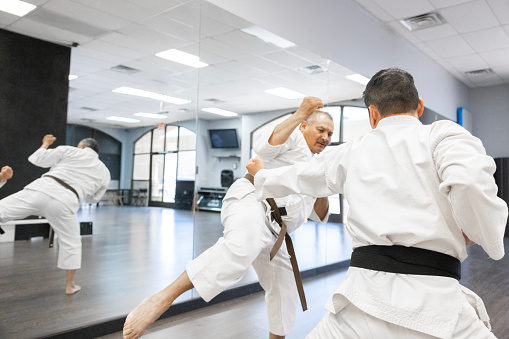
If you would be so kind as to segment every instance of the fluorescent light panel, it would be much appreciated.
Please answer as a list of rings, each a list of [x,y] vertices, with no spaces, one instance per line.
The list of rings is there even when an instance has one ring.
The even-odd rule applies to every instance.
[[[136,123],[140,122],[140,120],[128,118],[116,116],[110,116],[106,118],[108,120],[124,122],[129,123]]]
[[[352,74],[354,75],[349,75],[345,77],[348,79],[357,82],[363,85],[367,85],[370,79],[367,78],[359,74]]]
[[[210,108],[203,108],[202,111],[219,115],[226,116],[237,116],[238,114],[234,112],[229,111],[217,108],[212,108],[212,107]]]
[[[77,79],[79,77],[76,75],[69,74],[68,78],[69,82],[71,80]]]
[[[167,115],[163,114],[150,113],[138,112],[139,113],[134,113],[133,115],[147,118],[156,119],[164,119],[168,117]]]
[[[303,98],[307,95],[282,87],[277,87],[279,88],[270,89],[265,91],[266,93],[274,95],[288,99],[294,99]]]
[[[37,6],[27,3],[23,1],[15,0],[1,0],[0,3],[0,11],[2,11],[18,16],[22,17],[23,16],[34,10]]]
[[[246,33],[256,37],[266,42],[277,46],[281,48],[288,48],[296,45],[292,42],[287,40],[260,27],[253,25],[240,30]]]
[[[196,68],[200,68],[208,66],[208,64],[200,61],[198,56],[197,56],[184,52],[174,49],[169,49],[171,50],[164,51],[156,54],[156,56],[172,61],[179,63]]]
[[[116,93],[125,94],[136,96],[143,97],[166,102],[180,105],[181,104],[186,104],[192,102],[190,100],[173,97],[153,92],[127,87],[121,87],[111,90]]]

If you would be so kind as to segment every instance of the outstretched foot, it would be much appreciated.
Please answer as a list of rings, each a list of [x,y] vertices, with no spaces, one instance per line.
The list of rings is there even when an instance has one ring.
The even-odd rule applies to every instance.
[[[139,338],[150,325],[161,316],[168,307],[164,306],[161,302],[158,302],[158,296],[157,294],[143,300],[134,310],[129,313],[126,319],[123,330],[123,339],[132,339]]]
[[[66,287],[66,293],[67,295],[71,295],[76,293],[80,291],[81,290],[81,286],[77,285],[73,285],[70,287]]]

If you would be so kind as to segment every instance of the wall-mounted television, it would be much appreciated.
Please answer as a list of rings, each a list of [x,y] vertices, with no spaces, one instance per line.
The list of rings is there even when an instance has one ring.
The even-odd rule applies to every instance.
[[[236,129],[211,129],[209,131],[211,146],[211,148],[217,149],[221,149],[225,148],[234,149],[239,148],[239,143]]]

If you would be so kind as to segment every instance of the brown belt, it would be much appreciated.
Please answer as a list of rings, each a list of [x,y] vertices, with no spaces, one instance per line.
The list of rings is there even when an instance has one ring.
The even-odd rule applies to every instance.
[[[294,249],[292,241],[290,236],[287,232],[287,227],[281,217],[280,211],[276,203],[273,198],[267,198],[266,201],[270,205],[272,214],[274,218],[281,228],[274,245],[270,253],[270,260],[273,259],[280,248],[284,239],[286,243],[287,249],[290,256],[290,260],[292,267],[294,275],[301,304],[303,311],[307,311],[307,304],[304,290],[300,273],[298,266]],[[244,176],[248,180],[254,185],[254,177],[249,173]]]
[[[48,177],[53,179],[63,186],[71,191],[77,196],[78,200],[80,200],[79,196],[76,190],[68,184],[66,183],[62,180],[56,177],[50,175],[46,175],[43,177]]]

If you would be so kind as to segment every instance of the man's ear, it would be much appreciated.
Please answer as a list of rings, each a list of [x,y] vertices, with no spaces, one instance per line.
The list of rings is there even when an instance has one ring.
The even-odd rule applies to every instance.
[[[304,120],[304,122],[303,120],[299,128],[302,132],[305,128],[306,128],[308,124],[307,121]]]
[[[368,108],[369,114],[369,119],[372,129],[376,128],[376,127],[378,123],[381,119],[381,115],[376,106],[372,105],[371,104]]]
[[[424,108],[423,99],[421,98],[419,98],[418,108],[417,109],[417,113],[418,117],[421,117],[423,113]]]

